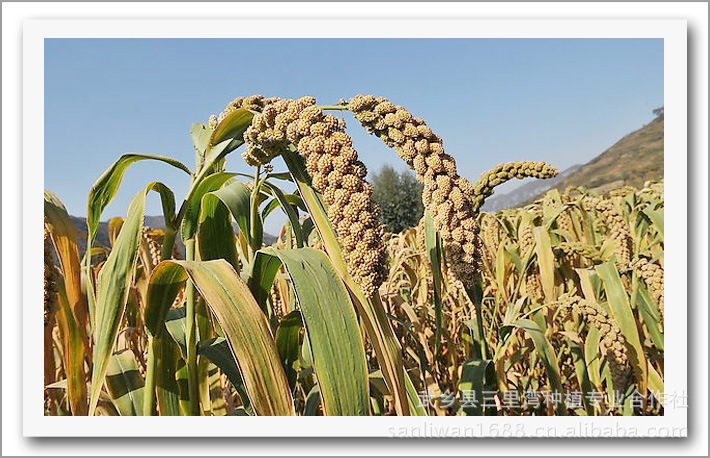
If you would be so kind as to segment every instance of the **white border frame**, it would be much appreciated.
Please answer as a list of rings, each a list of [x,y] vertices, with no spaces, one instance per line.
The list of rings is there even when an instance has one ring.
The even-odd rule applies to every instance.
[[[685,235],[687,217],[686,172],[687,159],[686,142],[686,21],[679,20],[375,20],[207,20],[129,21],[105,20],[80,21],[70,20],[53,21],[33,20],[24,23],[24,136],[23,199],[24,205],[23,324],[24,362],[42,361],[42,344],[38,339],[41,308],[33,305],[41,303],[41,290],[37,287],[41,272],[41,190],[37,185],[36,169],[43,167],[43,38],[67,37],[296,37],[298,31],[309,31],[302,37],[403,37],[570,38],[574,37],[661,38],[665,39],[665,149],[674,152],[671,160],[665,160],[667,250],[665,255],[666,271],[666,295],[673,310],[666,318],[667,340],[668,355],[686,355],[686,275],[687,249]],[[129,419],[117,417],[46,417],[42,415],[42,364],[28,363],[23,365],[23,432],[25,436],[185,436],[186,429],[196,436],[270,436],[276,430],[281,437],[333,436],[337,437],[392,436],[402,427],[420,428],[423,437],[437,437],[434,427],[471,428],[473,436],[496,436],[494,428],[502,433],[509,423],[515,437],[521,429],[526,437],[540,437],[540,427],[554,427],[563,436],[571,420],[557,417],[367,417],[301,417],[296,420],[290,418],[236,417],[137,417]],[[635,428],[639,436],[656,435],[648,428],[682,428],[687,435],[687,409],[668,409],[664,417],[574,417],[578,436],[618,436]],[[666,358],[666,392],[687,392],[687,360],[680,358]],[[379,23],[379,27],[370,27],[362,21]]]

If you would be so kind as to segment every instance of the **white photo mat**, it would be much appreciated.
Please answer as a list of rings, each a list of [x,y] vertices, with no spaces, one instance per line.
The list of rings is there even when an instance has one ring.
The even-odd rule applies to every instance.
[[[665,161],[666,236],[665,271],[665,292],[670,313],[665,316],[665,343],[670,357],[665,360],[665,393],[687,393],[687,359],[679,356],[687,354],[686,228],[687,214],[687,155],[686,22],[682,20],[467,20],[441,19],[393,20],[386,19],[334,20],[269,19],[265,20],[27,20],[23,28],[23,257],[23,432],[25,436],[187,436],[235,436],[427,437],[620,437],[639,436],[681,437],[687,435],[687,407],[666,407],[664,416],[650,417],[299,417],[51,417],[43,415],[42,341],[33,337],[41,334],[42,316],[40,279],[42,275],[41,189],[38,185],[36,170],[43,169],[44,38],[289,38],[393,38],[663,38],[664,45]]]

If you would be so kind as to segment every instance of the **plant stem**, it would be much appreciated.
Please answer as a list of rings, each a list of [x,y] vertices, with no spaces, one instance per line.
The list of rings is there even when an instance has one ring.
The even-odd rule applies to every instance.
[[[143,411],[143,416],[153,416],[153,408],[155,400],[155,377],[156,363],[154,343],[154,337],[149,335],[148,338],[148,354],[146,374],[144,394]]]
[[[172,252],[176,237],[177,233],[175,229],[170,229],[166,228],[162,246],[161,251],[161,261],[172,258]]]
[[[318,106],[319,109],[324,110],[337,110],[348,111],[349,109],[347,106],[343,105],[324,105],[322,106]]]
[[[187,355],[188,383],[190,414],[196,417],[200,415],[197,357],[196,351],[197,347],[195,313],[195,286],[189,279],[186,285],[186,337]],[[195,239],[192,238],[186,241],[186,261],[195,261]]]
[[[479,284],[472,287],[466,287],[465,290],[471,301],[474,305],[476,315],[477,329],[477,333],[476,340],[478,341],[480,353],[482,359],[488,359],[488,352],[483,323],[482,306],[482,295],[480,289],[480,280],[477,280]]]
[[[250,222],[249,226],[250,232],[249,236],[250,242],[250,253],[252,260],[257,252],[261,247],[263,238],[262,227],[258,224],[259,212],[259,208],[258,210],[259,203],[258,199],[260,191],[260,166],[256,166],[255,169],[253,187],[250,198]]]

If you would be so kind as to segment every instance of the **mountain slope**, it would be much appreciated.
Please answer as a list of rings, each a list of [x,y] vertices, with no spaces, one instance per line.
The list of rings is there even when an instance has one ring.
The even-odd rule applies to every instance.
[[[626,185],[640,187],[645,181],[662,179],[664,172],[664,117],[661,115],[642,128],[625,136],[608,149],[584,165],[576,165],[560,173],[558,177],[547,180],[537,180],[526,183],[505,194],[497,194],[486,200],[483,210],[492,211],[519,206],[533,201],[550,189],[555,188],[561,191],[570,186],[584,186],[601,193]]]
[[[664,120],[661,116],[642,128],[625,136],[614,145],[572,174],[555,184],[556,188],[562,190],[569,186],[584,186],[590,188],[606,187],[618,181],[618,187],[625,185],[640,187],[647,180],[658,180],[664,176]]]

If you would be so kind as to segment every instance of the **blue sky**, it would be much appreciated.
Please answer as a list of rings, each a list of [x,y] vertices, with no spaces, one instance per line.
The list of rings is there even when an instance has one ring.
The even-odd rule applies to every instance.
[[[194,166],[194,156],[189,137],[190,123],[204,122],[236,96],[256,94],[285,97],[315,96],[320,104],[330,104],[359,93],[385,96],[423,119],[444,139],[445,150],[456,158],[460,174],[474,180],[487,169],[510,160],[546,160],[561,169],[590,160],[625,135],[653,119],[652,110],[663,105],[663,40],[657,39],[45,39],[45,187],[57,193],[71,214],[85,216],[87,191],[102,172],[122,153],[133,152],[167,155]],[[187,176],[162,163],[140,162],[129,168],[118,196],[107,208],[102,219],[125,214],[130,198],[150,181],[163,181],[181,199],[188,188]],[[407,166],[376,138],[367,135],[351,116],[345,119],[363,163],[373,172],[386,163],[405,170]],[[237,153],[228,158],[228,170],[249,171]],[[276,216],[267,221],[266,230],[276,234],[282,220]],[[159,200],[152,196],[146,214],[160,214]],[[283,162],[276,160],[276,170],[284,170]]]

